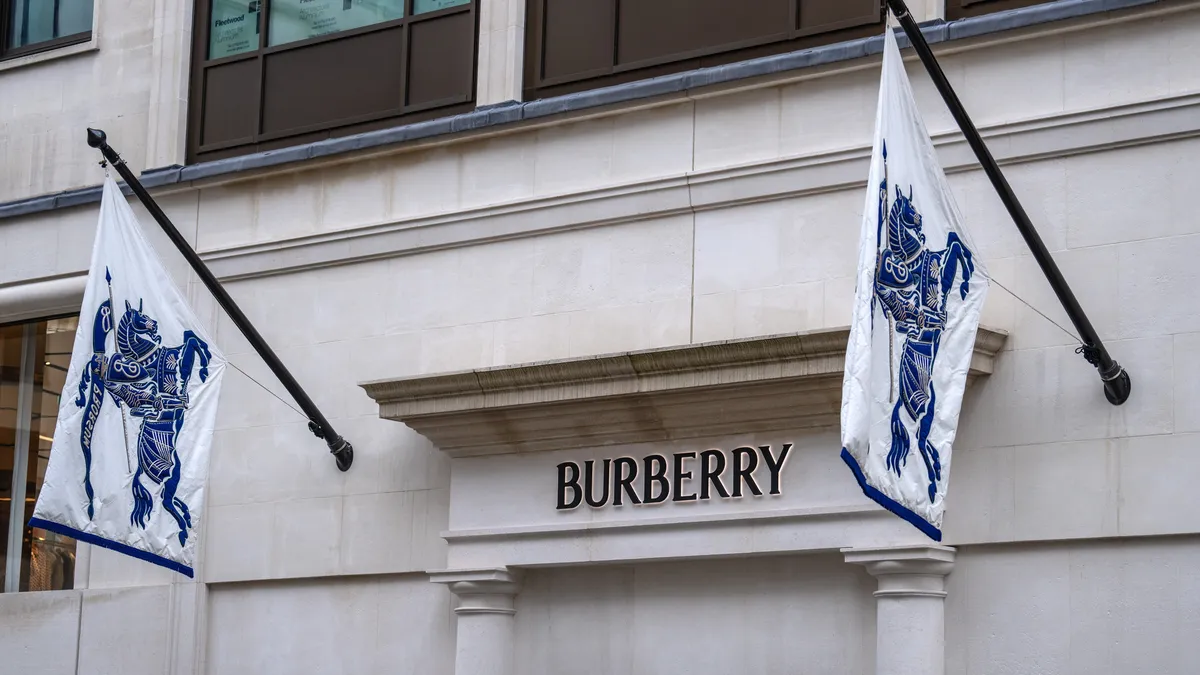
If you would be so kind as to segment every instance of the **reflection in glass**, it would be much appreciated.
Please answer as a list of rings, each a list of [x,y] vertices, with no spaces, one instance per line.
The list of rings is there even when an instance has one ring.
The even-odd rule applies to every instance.
[[[402,18],[404,14],[404,0],[271,0],[269,44],[273,46]]]
[[[7,591],[63,590],[74,587],[75,543],[73,539],[26,526],[43,483],[62,393],[78,321],[73,317],[27,324],[0,327],[0,535],[0,552],[0,586]]]
[[[35,435],[31,443],[25,523],[31,518],[37,495],[43,484],[56,424],[59,402],[65,381],[78,321],[76,317],[48,321],[39,325],[37,357],[34,379],[33,427]],[[25,544],[23,551],[21,590],[63,590],[73,588],[75,560],[75,540],[46,530],[25,527]]]
[[[212,0],[209,30],[209,59],[216,59],[258,49],[260,41],[259,37],[260,29],[259,16],[260,0]]]
[[[451,7],[468,4],[471,0],[414,0],[414,15],[435,11]]]
[[[10,6],[9,20],[10,32],[9,48],[18,48],[63,37],[89,32],[92,26],[93,0],[13,0]]]
[[[4,588],[8,563],[9,524],[11,519],[15,454],[16,425],[22,334],[22,326],[0,327],[0,591]]]

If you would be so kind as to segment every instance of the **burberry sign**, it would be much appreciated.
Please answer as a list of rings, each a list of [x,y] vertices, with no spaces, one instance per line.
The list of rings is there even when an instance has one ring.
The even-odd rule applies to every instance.
[[[765,490],[771,495],[781,495],[781,474],[793,444],[785,444],[775,453],[770,446],[736,448],[728,452],[716,449],[675,453],[671,455],[651,454],[640,460],[628,457],[581,462],[565,462],[558,465],[557,510],[572,510],[584,503],[593,508],[629,505],[649,505],[667,502],[689,502],[714,499],[734,499],[749,495],[762,496]]]

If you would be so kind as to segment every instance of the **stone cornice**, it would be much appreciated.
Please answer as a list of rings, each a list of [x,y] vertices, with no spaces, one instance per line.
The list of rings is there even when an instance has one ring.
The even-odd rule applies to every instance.
[[[0,323],[6,323],[27,320],[31,318],[78,312],[86,286],[86,275],[75,275],[41,280],[32,282],[0,286]]]
[[[417,377],[366,382],[359,385],[379,404],[381,417],[403,422],[453,457],[542,451],[731,434],[834,427],[838,424],[848,328],[709,343]],[[979,328],[970,373],[972,377],[991,373],[994,359],[1006,340],[1005,333]]]

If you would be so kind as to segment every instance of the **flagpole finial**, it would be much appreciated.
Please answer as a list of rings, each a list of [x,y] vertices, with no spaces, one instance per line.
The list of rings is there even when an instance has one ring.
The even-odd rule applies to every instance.
[[[105,132],[99,129],[87,128],[87,141],[89,146],[93,148],[99,148],[106,145],[107,140]]]

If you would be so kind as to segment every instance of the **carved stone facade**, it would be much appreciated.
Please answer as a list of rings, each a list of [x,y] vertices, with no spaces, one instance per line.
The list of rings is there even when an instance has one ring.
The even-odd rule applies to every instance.
[[[1200,512],[1194,487],[1200,437],[1200,231],[1192,185],[1200,158],[1200,0],[956,1],[958,13],[1012,5],[1016,9],[943,23],[945,2],[915,2],[942,65],[1100,334],[1134,379],[1131,400],[1113,408],[1062,326],[1069,322],[914,56],[905,50],[919,103],[979,254],[993,278],[954,453],[942,546],[867,500],[838,456],[838,401],[879,75],[877,36],[714,65],[593,91],[524,101],[529,9],[522,0],[479,0],[473,111],[207,163],[185,164],[193,3],[98,3],[93,41],[0,66],[0,324],[70,314],[79,302],[97,217],[98,158],[84,143],[84,125],[100,126],[330,420],[356,446],[355,466],[343,475],[298,414],[250,379],[287,396],[138,204],[134,210],[236,371],[225,378],[195,581],[81,544],[72,590],[0,594],[0,672],[225,675],[229,673],[400,673],[406,675],[647,675],[672,672],[980,675],[1005,672],[1187,675],[1198,671]]]

